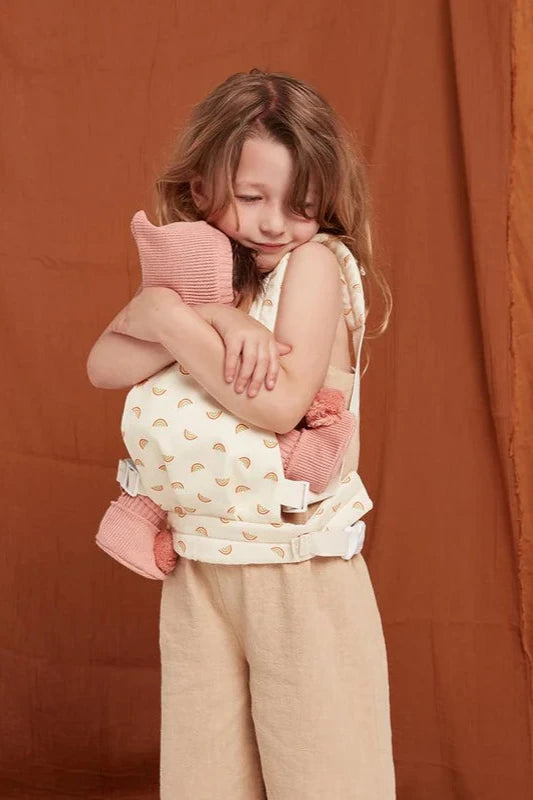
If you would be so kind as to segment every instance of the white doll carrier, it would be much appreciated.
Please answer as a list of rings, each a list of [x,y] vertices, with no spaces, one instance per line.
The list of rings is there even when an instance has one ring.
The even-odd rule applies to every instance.
[[[176,553],[187,558],[220,564],[281,563],[305,560],[316,555],[351,557],[362,550],[366,523],[360,518],[374,507],[358,474],[359,436],[360,357],[365,325],[364,293],[357,263],[351,252],[337,237],[319,232],[312,239],[328,246],[337,257],[341,274],[346,324],[352,333],[356,362],[352,392],[347,406],[356,417],[352,454],[355,468],[344,474],[344,463],[325,491],[319,494],[311,493],[308,481],[293,481],[285,478],[276,434],[244,422],[219,405],[180,364],[174,363],[131,388],[126,398],[121,422],[122,436],[131,458],[120,460],[117,479],[129,494],[143,493],[166,511]],[[287,253],[265,280],[263,293],[255,299],[249,314],[274,331],[281,288],[290,253]],[[318,505],[304,524],[283,521],[282,512],[305,512],[309,503]]]

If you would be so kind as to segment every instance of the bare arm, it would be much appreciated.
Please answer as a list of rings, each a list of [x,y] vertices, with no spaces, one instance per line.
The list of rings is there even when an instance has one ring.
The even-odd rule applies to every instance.
[[[276,338],[291,345],[291,352],[283,357],[276,386],[270,392],[261,392],[254,397],[236,393],[233,387],[224,380],[224,344],[215,330],[192,309],[184,304],[168,306],[159,323],[159,341],[221,405],[237,416],[255,425],[281,433],[289,432],[304,415],[325,377],[342,307],[338,265],[335,256],[322,243],[308,242],[296,249],[291,255],[285,275],[275,331]]]
[[[116,315],[102,333],[93,346],[89,354],[86,367],[88,376],[91,383],[98,388],[113,389],[129,388],[138,382],[154,374],[177,359],[158,342],[146,341],[123,334],[113,332],[111,328],[118,315]],[[134,296],[138,295],[142,288],[142,283],[137,290]]]

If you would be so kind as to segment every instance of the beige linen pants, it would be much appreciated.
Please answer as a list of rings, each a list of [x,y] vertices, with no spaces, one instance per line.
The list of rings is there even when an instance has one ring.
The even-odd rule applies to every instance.
[[[396,797],[391,738],[387,661],[381,622],[367,567],[361,554],[348,560],[337,557],[319,557],[292,564],[219,565],[179,558],[174,572],[163,581],[160,612],[161,696],[160,800],[392,800]]]

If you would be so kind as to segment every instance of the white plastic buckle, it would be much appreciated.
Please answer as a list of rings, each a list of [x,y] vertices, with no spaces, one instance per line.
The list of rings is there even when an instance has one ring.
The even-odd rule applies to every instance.
[[[295,513],[307,511],[308,508],[310,484],[308,481],[299,481],[300,486],[301,490],[301,497],[299,505],[295,506],[287,506],[282,504],[282,508],[284,512],[289,513]]]
[[[140,478],[139,474],[131,458],[127,458],[125,459],[120,459],[118,465],[117,480],[125,491],[131,496],[135,496],[138,494]]]
[[[364,544],[366,523],[362,520],[358,520],[353,526],[350,526],[344,530],[349,533],[346,551],[342,558],[348,560],[361,551]]]

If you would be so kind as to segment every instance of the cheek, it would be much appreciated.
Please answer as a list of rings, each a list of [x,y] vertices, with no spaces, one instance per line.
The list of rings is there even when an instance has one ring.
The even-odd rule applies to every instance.
[[[305,241],[311,238],[318,232],[319,226],[318,222],[312,221],[306,221],[304,222],[298,222],[295,229],[295,238],[301,241]]]

